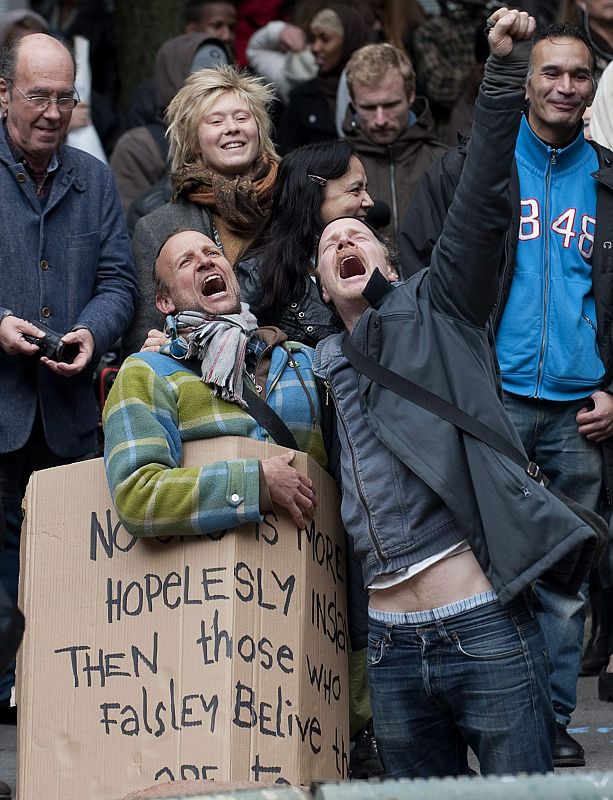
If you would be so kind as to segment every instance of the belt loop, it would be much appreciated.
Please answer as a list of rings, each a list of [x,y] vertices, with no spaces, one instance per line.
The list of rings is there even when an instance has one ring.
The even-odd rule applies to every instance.
[[[521,597],[528,613],[531,618],[534,619],[536,618],[536,614],[534,606],[535,596],[534,592],[532,587],[528,587],[522,592]]]

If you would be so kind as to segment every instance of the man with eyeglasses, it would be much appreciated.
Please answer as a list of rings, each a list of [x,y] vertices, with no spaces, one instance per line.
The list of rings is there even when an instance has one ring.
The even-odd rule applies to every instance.
[[[0,549],[5,538],[0,560],[0,580],[15,599],[17,594],[19,537],[22,499],[29,476],[35,470],[83,459],[95,453],[97,440],[97,411],[91,375],[98,358],[122,335],[133,313],[138,290],[119,199],[110,170],[95,158],[62,144],[78,98],[74,89],[75,63],[70,51],[56,39],[43,34],[31,34],[6,47],[0,59],[0,101],[3,119],[0,128],[0,401]],[[39,322],[58,333],[73,352],[73,357],[46,358],[36,342],[43,335]],[[0,722],[15,721],[7,701],[11,680],[0,682]]]

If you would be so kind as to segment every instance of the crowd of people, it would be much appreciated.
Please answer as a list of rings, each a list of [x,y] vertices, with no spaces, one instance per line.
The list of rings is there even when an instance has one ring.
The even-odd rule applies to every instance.
[[[98,456],[102,415],[106,469],[113,499],[125,528],[138,536],[209,533],[255,520],[271,509],[285,509],[300,528],[310,521],[317,503],[311,481],[291,466],[294,454],[182,469],[181,442],[230,434],[271,441],[280,422],[297,448],[330,470],[342,491],[341,515],[349,543],[349,607],[354,680],[350,699],[353,776],[427,777],[468,774],[467,748],[476,754],[482,774],[510,774],[586,764],[582,746],[568,732],[579,674],[598,674],[599,698],[613,702],[613,550],[547,486],[608,519],[613,485],[613,151],[612,103],[613,11],[603,0],[575,0],[566,4],[525,2],[504,10],[480,0],[432,3],[356,0],[259,2],[257,16],[247,14],[248,0],[186,0],[185,30],[159,47],[152,77],[138,88],[125,115],[116,110],[120,74],[113,58],[113,4],[46,0],[0,17],[0,187],[2,258],[0,278],[0,599],[7,608],[16,605],[22,501],[32,471]],[[103,408],[93,392],[96,365],[116,353],[118,374]],[[14,673],[5,657],[0,685],[0,722],[15,722],[18,712],[10,702]],[[589,645],[583,648],[587,608],[591,619]],[[482,434],[464,426],[463,417],[478,421]]]

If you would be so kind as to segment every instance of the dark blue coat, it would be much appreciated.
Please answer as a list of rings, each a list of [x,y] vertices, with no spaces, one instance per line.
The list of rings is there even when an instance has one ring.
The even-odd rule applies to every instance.
[[[95,450],[97,412],[92,383],[92,371],[96,361],[123,333],[132,317],[138,292],[130,244],[112,174],[106,166],[91,156],[66,146],[59,148],[60,166],[54,174],[50,192],[43,209],[36,195],[34,184],[21,163],[17,163],[5,137],[4,126],[0,125],[0,316],[5,309],[36,324],[39,320],[62,335],[75,326],[86,326],[93,335],[96,349],[91,367],[70,378],[57,376],[32,357],[20,355],[10,356],[0,349],[0,452],[10,452],[24,446],[30,434],[39,400],[47,442],[56,455],[68,458],[81,456]]]

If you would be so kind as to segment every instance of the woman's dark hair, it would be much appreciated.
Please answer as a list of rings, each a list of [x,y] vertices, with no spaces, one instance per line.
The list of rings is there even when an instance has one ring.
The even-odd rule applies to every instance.
[[[351,157],[355,155],[354,147],[345,140],[333,140],[306,145],[293,151],[281,160],[276,180],[269,226],[260,255],[261,296],[258,306],[266,319],[301,297],[304,292],[304,279],[308,274],[309,264],[316,250],[317,239],[323,227],[320,211],[325,198],[325,181],[342,177],[349,169]]]

